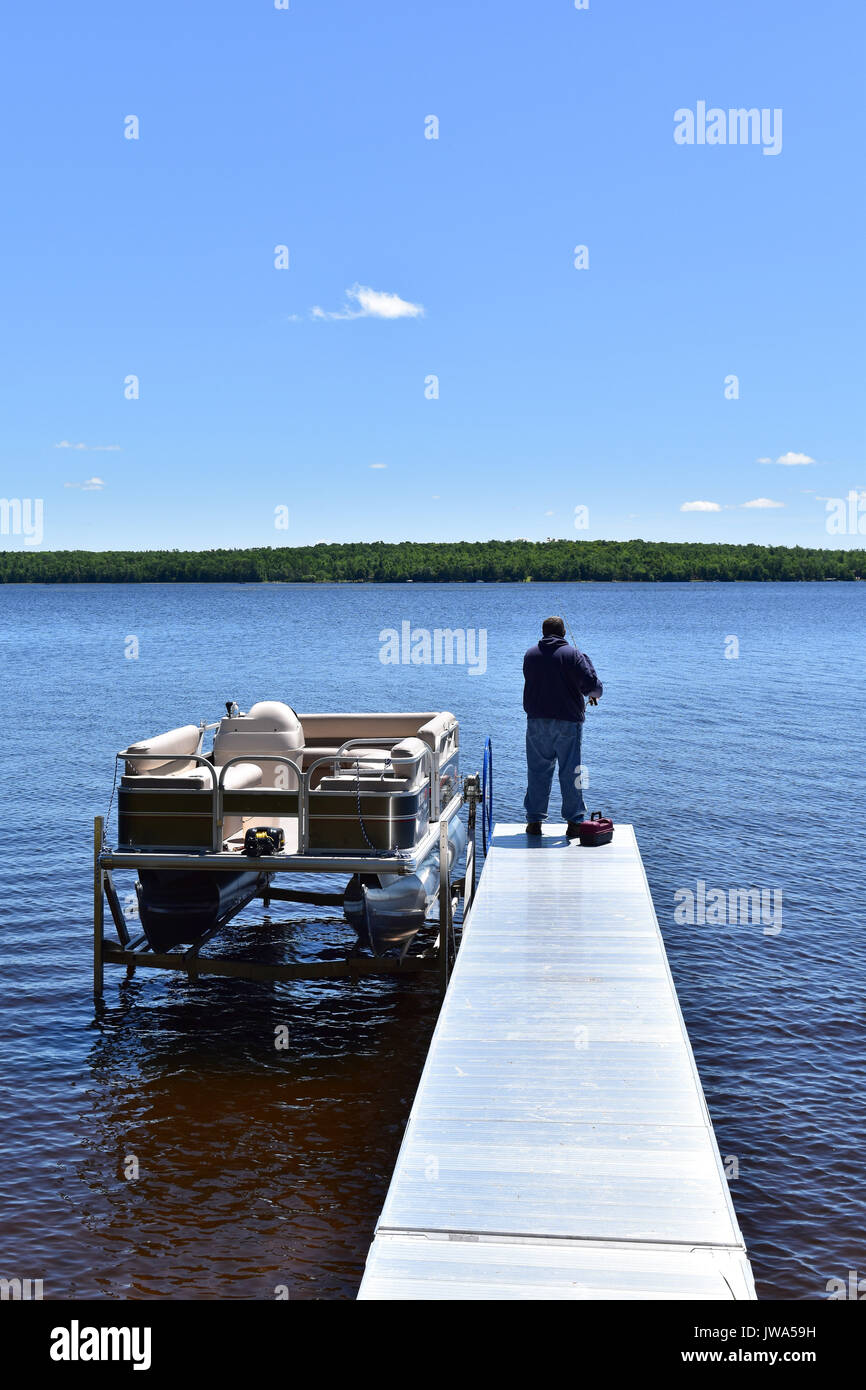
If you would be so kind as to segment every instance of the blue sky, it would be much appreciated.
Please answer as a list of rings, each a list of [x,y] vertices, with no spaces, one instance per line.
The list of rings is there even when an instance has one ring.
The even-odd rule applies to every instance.
[[[827,536],[825,501],[864,487],[863,10],[850,4],[732,0],[726,6],[598,0],[579,12],[571,0],[430,3],[291,0],[288,12],[267,1],[72,5],[50,2],[6,12],[0,28],[0,166],[4,197],[0,318],[0,492],[44,500],[44,549],[244,546],[350,540],[515,537],[702,539],[813,545],[864,545],[862,536]],[[782,146],[676,144],[674,112],[707,107],[782,110]],[[589,269],[574,269],[574,246],[588,246]],[[139,117],[139,139],[124,138],[127,116]],[[424,139],[427,116],[439,118],[439,139]],[[139,399],[124,398],[127,376],[139,377]],[[274,268],[279,245],[289,246],[289,270]],[[575,506],[588,507],[588,528],[574,529]],[[275,528],[275,508],[289,508],[288,530]],[[439,399],[424,397],[428,376],[439,377]],[[725,399],[727,376],[738,377],[739,399]],[[680,510],[699,501],[719,510]]]

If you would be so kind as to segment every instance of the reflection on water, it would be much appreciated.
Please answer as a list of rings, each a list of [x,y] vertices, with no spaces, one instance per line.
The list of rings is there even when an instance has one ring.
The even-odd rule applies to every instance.
[[[85,1151],[78,1168],[79,1181],[99,1194],[102,1259],[101,1288],[139,1296],[271,1298],[284,1285],[290,1298],[350,1297],[356,1289],[439,1005],[435,982],[427,979],[332,981],[286,985],[212,978],[194,985],[174,976],[156,1001],[143,971],[120,986],[118,1002],[100,1010],[98,1031],[87,1061],[91,1078]],[[282,910],[256,925],[233,922],[207,952],[275,962],[345,954],[355,938],[340,917],[291,920]]]

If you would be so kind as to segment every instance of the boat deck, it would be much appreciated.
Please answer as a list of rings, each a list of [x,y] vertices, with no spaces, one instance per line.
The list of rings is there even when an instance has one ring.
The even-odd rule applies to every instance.
[[[564,839],[564,828],[547,824],[543,841],[528,841],[521,825],[497,825],[358,1293],[359,1299],[754,1299],[754,1287],[633,829],[619,824],[611,845],[588,850]]]

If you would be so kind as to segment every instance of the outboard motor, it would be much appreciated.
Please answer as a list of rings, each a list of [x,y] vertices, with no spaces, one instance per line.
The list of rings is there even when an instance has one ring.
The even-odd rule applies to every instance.
[[[439,881],[439,850],[437,846],[414,875],[367,873],[353,876],[347,886],[344,897],[344,916],[357,932],[360,941],[378,955],[395,946],[405,947],[419,930],[438,895]],[[456,815],[450,822],[448,832],[449,854],[449,868],[452,873],[465,851],[468,838],[466,824]]]

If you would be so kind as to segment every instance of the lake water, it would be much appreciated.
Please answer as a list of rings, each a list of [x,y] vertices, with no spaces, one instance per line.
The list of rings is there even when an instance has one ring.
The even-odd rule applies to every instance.
[[[284,699],[300,710],[451,709],[461,721],[463,771],[477,770],[487,733],[496,751],[496,817],[522,820],[522,655],[549,613],[564,612],[606,686],[602,704],[588,713],[584,746],[589,805],[634,823],[717,1136],[762,1298],[825,1298],[827,1279],[866,1275],[864,1157],[864,727],[866,584],[803,585],[123,586],[0,588],[0,658],[7,714],[6,803],[9,814],[2,900],[3,1069],[0,1078],[0,1276],[44,1279],[45,1297],[272,1298],[279,1284],[295,1299],[353,1297],[438,1011],[436,987],[419,979],[269,985],[107,970],[104,1008],[95,1015],[90,986],[92,817],[107,810],[115,751],[141,736],[222,713],[224,700]],[[251,906],[225,932],[232,952],[277,960],[340,951],[352,938],[338,910]],[[380,632],[411,627],[485,630],[487,667],[382,664]],[[781,931],[743,922],[691,925],[675,921],[676,891],[757,887],[783,896]],[[289,1025],[290,1049],[275,1051],[274,1028]],[[123,1176],[130,1154],[139,1162],[138,1180]]]

